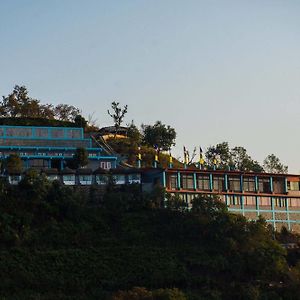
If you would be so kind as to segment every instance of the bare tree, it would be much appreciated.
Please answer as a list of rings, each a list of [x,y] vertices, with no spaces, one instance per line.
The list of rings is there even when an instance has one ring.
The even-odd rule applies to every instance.
[[[112,118],[114,122],[115,130],[115,136],[116,136],[123,121],[124,117],[127,112],[128,105],[125,105],[124,108],[119,107],[120,102],[115,102],[115,101],[111,103],[111,107],[113,111],[112,114],[108,109],[108,113]]]

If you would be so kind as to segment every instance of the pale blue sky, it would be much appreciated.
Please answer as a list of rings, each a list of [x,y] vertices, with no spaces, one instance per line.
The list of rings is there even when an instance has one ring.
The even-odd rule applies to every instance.
[[[126,121],[133,119],[138,126],[142,123],[152,124],[158,119],[176,128],[178,135],[175,154],[180,156],[183,144],[189,148],[201,145],[204,150],[209,146],[227,140],[231,146],[244,146],[252,157],[261,162],[270,152],[279,156],[292,173],[300,173],[300,139],[298,133],[300,122],[299,118],[300,104],[300,1],[228,0],[192,1],[164,0],[77,1],[73,0],[0,0],[0,95],[7,95],[15,84],[26,85],[32,96],[45,102],[72,104],[82,109],[85,116],[94,112],[100,127],[111,123],[107,110],[113,99],[130,106]]]

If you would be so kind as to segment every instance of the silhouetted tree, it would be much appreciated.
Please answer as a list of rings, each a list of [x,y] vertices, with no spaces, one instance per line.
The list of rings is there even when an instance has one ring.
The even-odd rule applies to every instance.
[[[287,173],[288,171],[288,166],[286,166],[281,163],[279,158],[273,154],[269,154],[265,159],[263,163],[264,168],[266,172],[273,173]]]
[[[120,102],[115,102],[115,101],[111,103],[111,107],[113,111],[112,114],[108,109],[108,113],[112,118],[114,123],[115,129],[115,136],[116,136],[122,123],[127,112],[128,106],[129,105],[125,105],[124,108],[119,107]]]

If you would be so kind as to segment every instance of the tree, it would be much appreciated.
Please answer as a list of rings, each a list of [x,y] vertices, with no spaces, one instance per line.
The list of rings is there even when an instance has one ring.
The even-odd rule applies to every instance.
[[[123,109],[120,107],[119,106],[119,102],[115,102],[115,101],[111,103],[111,107],[113,111],[112,114],[108,109],[108,113],[112,118],[114,122],[115,130],[115,136],[116,136],[120,127],[127,112],[128,105],[125,105]]]
[[[25,86],[21,86],[17,85],[14,88],[12,93],[7,96],[3,96],[3,99],[1,105],[1,110],[2,116],[9,117],[19,117],[24,115],[25,114],[27,115],[28,111],[28,107],[29,107],[31,103],[35,106],[32,112],[33,115],[36,114],[36,105],[38,102],[38,100],[29,99],[28,92]]]
[[[21,173],[23,169],[23,163],[19,155],[15,154],[11,154],[6,160],[6,168],[9,174],[10,173]]]
[[[76,116],[80,114],[80,110],[77,108],[71,105],[64,104],[60,104],[56,106],[54,110],[55,115],[59,120],[64,121],[71,121],[73,122],[75,120]]]
[[[131,124],[126,126],[128,127],[127,133],[127,137],[130,139],[131,143],[136,144],[140,144],[142,138],[141,134],[139,130],[132,120]]]
[[[23,86],[16,85],[13,90],[8,96],[4,96],[0,104],[0,115],[4,117],[10,117],[15,118],[19,117],[28,118],[42,118],[53,119],[55,117],[62,121],[74,121],[77,115],[79,115],[80,111],[79,109],[73,106],[65,104],[59,104],[54,108],[52,104],[41,104],[39,100],[29,97],[27,88]]]
[[[208,165],[212,166],[216,163],[219,167],[219,168],[223,169],[227,168],[230,164],[231,159],[229,146],[228,142],[223,142],[221,143],[220,143],[215,146],[210,146],[207,150],[205,154],[205,155],[207,159]]]
[[[176,133],[175,129],[171,127],[168,125],[162,124],[162,122],[161,121],[157,121],[153,126],[151,125],[142,125],[143,135],[143,142],[147,145],[152,147],[155,146],[162,150],[167,151],[173,146],[175,145]]]
[[[288,166],[283,165],[280,161],[280,159],[273,154],[271,154],[267,156],[263,162],[263,165],[266,172],[271,173],[287,173],[288,171]]]
[[[75,153],[73,157],[74,166],[75,168],[79,168],[87,165],[88,163],[88,153],[86,149],[84,148],[77,148]]]
[[[244,171],[263,172],[263,168],[260,166],[258,162],[253,160],[247,153],[247,150],[243,147],[238,146],[240,147],[234,147],[230,152],[230,161],[231,167],[232,167],[237,170]]]
[[[74,121],[76,125],[76,126],[84,128],[87,126],[87,122],[83,116],[79,115],[77,115],[74,120]]]

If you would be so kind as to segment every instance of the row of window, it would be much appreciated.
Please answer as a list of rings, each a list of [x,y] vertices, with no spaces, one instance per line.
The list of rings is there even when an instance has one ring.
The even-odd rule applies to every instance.
[[[93,184],[104,185],[108,184],[109,180],[109,176],[104,174],[102,175],[82,175],[68,174],[64,175],[52,174],[47,176],[48,180],[52,181],[57,179],[66,185],[89,185]],[[112,175],[112,180],[116,185],[133,184],[141,184],[141,178],[140,174],[130,174],[126,175],[122,174]],[[19,183],[23,177],[19,175],[9,175],[9,183],[14,185]]]
[[[222,195],[224,196],[220,196],[221,201],[225,203],[227,202],[228,206],[238,206],[241,208],[243,204],[245,209],[250,207],[256,209],[256,208],[265,209],[272,209],[272,200],[274,209],[283,208],[287,208],[287,207],[291,208],[300,207],[300,198],[294,198],[272,197],[250,196],[229,195],[227,196]],[[185,201],[189,205],[187,206],[191,206],[194,198],[197,197],[197,194],[183,193],[179,195],[181,199]]]
[[[207,191],[213,190],[214,191],[231,191],[242,192],[240,191],[249,192],[255,192],[257,191],[265,193],[271,193],[271,182],[270,178],[263,177],[258,179],[257,184],[255,181],[255,177],[250,177],[228,176],[227,182],[225,182],[225,176],[212,175],[211,180],[209,175],[201,174],[195,174],[195,179],[193,174],[180,174],[180,187],[177,174],[170,174],[168,177],[168,181],[167,185],[169,189],[174,190],[179,188],[189,190],[195,190],[195,189]],[[283,178],[274,178],[272,182],[273,192],[276,193],[285,193],[285,183]],[[288,188],[292,186],[294,190],[296,190],[296,186],[294,182],[289,184]],[[299,189],[299,182],[298,184],[298,191]]]
[[[28,128],[10,127],[6,128],[4,127],[0,127],[0,136],[15,137],[28,138],[32,137],[33,138],[46,138],[44,139],[53,138],[61,138],[78,139],[82,138],[82,131],[81,129],[59,128]]]

